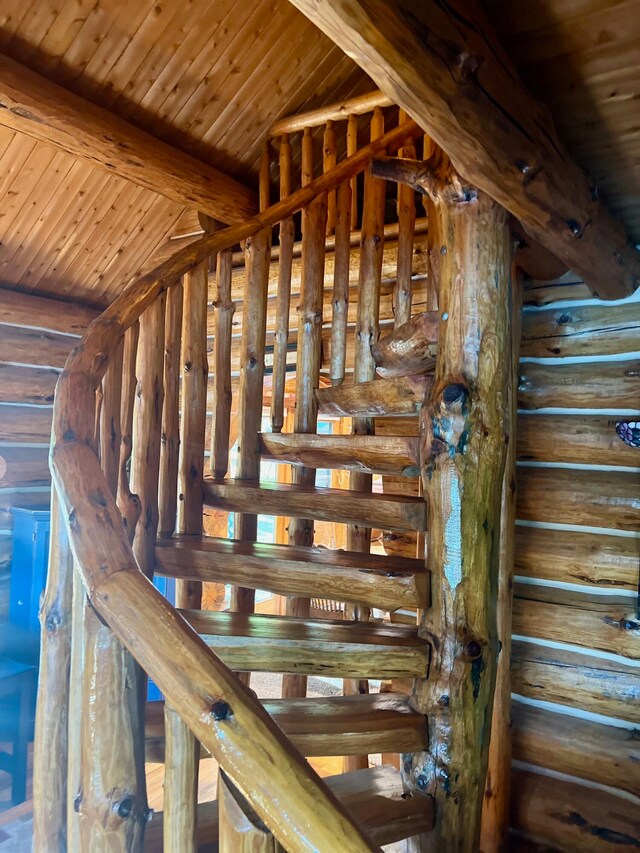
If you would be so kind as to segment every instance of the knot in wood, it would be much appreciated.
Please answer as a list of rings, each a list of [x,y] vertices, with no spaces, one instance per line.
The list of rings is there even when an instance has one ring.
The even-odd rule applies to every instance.
[[[134,805],[132,797],[126,797],[115,803],[113,807],[114,812],[121,818],[124,820],[129,818],[132,814]]]
[[[215,721],[223,721],[229,718],[232,714],[229,704],[223,700],[219,700],[214,702],[211,709],[211,713]]]

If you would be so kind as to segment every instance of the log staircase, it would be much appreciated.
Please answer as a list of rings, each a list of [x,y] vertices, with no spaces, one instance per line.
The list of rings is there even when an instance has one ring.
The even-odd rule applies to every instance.
[[[434,778],[424,775],[429,738],[423,695],[433,653],[432,637],[422,625],[397,624],[371,614],[429,608],[429,572],[423,559],[371,553],[371,529],[416,533],[423,544],[428,509],[423,496],[373,491],[373,475],[416,479],[424,463],[419,437],[374,434],[374,418],[418,413],[432,389],[436,336],[402,351],[391,336],[377,352],[384,232],[385,182],[372,176],[368,165],[379,154],[414,156],[420,128],[401,114],[399,125],[385,132],[383,107],[363,100],[361,110],[347,111],[346,157],[340,160],[334,120],[324,124],[322,176],[314,178],[312,116],[301,130],[301,187],[292,192],[292,150],[289,130],[277,129],[281,199],[269,206],[269,156],[261,169],[261,212],[246,222],[205,235],[130,287],[96,320],[70,358],[57,387],[51,462],[56,491],[49,582],[42,612],[43,648],[37,719],[35,814],[36,850],[59,851],[62,838],[68,850],[220,851],[369,851],[411,838],[416,851],[434,824]],[[393,295],[396,330],[412,322],[412,257],[415,233],[414,191],[402,185],[398,193],[397,266]],[[245,276],[237,394],[238,458],[234,478],[229,477],[232,389],[233,248],[245,244]],[[283,433],[291,315],[291,275],[297,230],[302,234],[299,263],[301,272],[296,345],[294,433]],[[272,432],[261,431],[271,239],[278,225],[278,269],[270,401]],[[213,414],[208,472],[204,470],[207,397],[207,309],[209,277],[214,285]],[[165,808],[148,823],[142,755],[165,764]],[[197,761],[210,753],[221,765],[217,802],[197,805]],[[257,543],[257,513],[289,518],[289,544]],[[284,673],[283,698],[260,702],[250,689],[250,672]],[[314,548],[314,521],[347,524],[347,550]],[[204,507],[235,514],[234,540],[203,535],[202,516]],[[233,584],[231,611],[215,612],[201,608],[202,583]],[[306,676],[344,678],[345,696],[306,698]],[[345,773],[322,781],[302,756],[347,756]],[[356,318],[349,308],[351,246],[362,208]],[[259,482],[261,458],[292,465],[291,483]],[[352,435],[316,435],[318,414],[352,418]],[[288,597],[284,615],[255,614],[255,590]],[[414,695],[367,692],[369,680],[415,679]],[[315,486],[317,468],[348,471],[349,490]],[[344,602],[343,619],[314,618],[310,599]],[[175,610],[151,585],[153,574],[177,579]],[[142,705],[145,671],[162,690],[166,702]],[[368,754],[403,754],[400,766],[368,767]],[[371,142],[359,148],[357,112],[369,115]],[[333,249],[331,299],[325,297],[325,246]],[[329,321],[330,359],[322,360],[323,325]]]

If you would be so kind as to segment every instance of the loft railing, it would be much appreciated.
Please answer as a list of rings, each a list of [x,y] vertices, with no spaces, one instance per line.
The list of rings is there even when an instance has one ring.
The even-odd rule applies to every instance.
[[[408,120],[251,219],[198,240],[143,277],[133,282],[93,324],[70,356],[56,390],[51,455],[54,488],[51,567],[42,614],[42,663],[38,700],[34,778],[35,848],[41,851],[103,849],[139,850],[147,810],[143,779],[142,668],[166,696],[167,752],[195,762],[195,738],[204,745],[281,844],[289,851],[369,850],[376,849],[243,683],[221,661],[151,583],[156,535],[171,535],[177,511],[179,532],[199,534],[202,510],[202,454],[206,393],[202,365],[206,358],[206,276],[209,258],[228,264],[228,251],[240,241],[252,241],[247,281],[268,255],[261,247],[268,230],[304,209],[310,229],[316,225],[313,216],[328,194],[339,193],[378,153],[396,151],[421,134],[417,124]],[[194,784],[176,767],[165,776],[165,851],[192,849],[196,817],[180,809],[180,794]],[[213,432],[223,437],[213,449],[212,469],[220,475],[226,474],[230,408],[223,384]],[[182,446],[177,449],[177,361],[189,366],[183,378]],[[178,591],[179,606],[198,606],[198,589],[185,585]],[[120,445],[133,449],[130,489]],[[250,477],[255,461],[249,454],[240,460],[241,476]],[[116,770],[117,785],[101,777],[104,765]],[[190,298],[179,299],[182,277]],[[91,742],[91,749],[81,750],[80,735]],[[221,293],[220,307],[228,307],[228,294]],[[181,500],[172,484],[179,475]],[[158,491],[165,514],[158,517]]]

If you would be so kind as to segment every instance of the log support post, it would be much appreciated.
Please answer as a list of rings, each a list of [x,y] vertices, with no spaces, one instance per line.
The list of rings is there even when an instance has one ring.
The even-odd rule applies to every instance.
[[[440,240],[439,289],[440,326],[434,387],[427,396],[420,417],[421,473],[428,514],[429,544],[426,563],[431,573],[431,604],[422,617],[421,634],[433,647],[428,681],[417,680],[412,700],[415,707],[429,716],[429,739],[427,752],[404,756],[403,771],[406,786],[413,791],[431,793],[436,797],[437,830],[424,839],[420,850],[477,851],[478,845],[498,653],[496,617],[500,543],[501,496],[506,454],[506,414],[512,375],[509,362],[510,239],[505,211],[483,193],[467,185],[448,169],[420,184],[431,196]]]

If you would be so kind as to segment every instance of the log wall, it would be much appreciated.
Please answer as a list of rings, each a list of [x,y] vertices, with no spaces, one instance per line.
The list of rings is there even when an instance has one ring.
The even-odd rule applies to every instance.
[[[532,283],[525,292],[519,396],[516,553],[513,624],[514,643],[512,664],[514,769],[511,822],[514,833],[556,849],[589,851],[632,850],[639,846],[638,708],[640,704],[640,622],[638,611],[638,569],[640,561],[640,448],[627,445],[621,438],[640,417],[640,383],[637,370],[640,347],[640,300],[637,294],[619,305],[586,300],[580,284],[560,282],[553,287]]]
[[[11,506],[30,507],[49,506],[51,481],[48,463],[48,454],[55,383],[70,351],[97,313],[94,309],[50,299],[0,289],[0,621],[7,619],[12,549],[13,517],[10,510]]]

